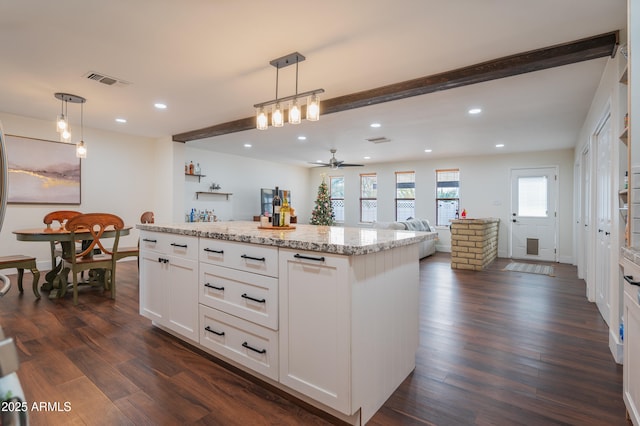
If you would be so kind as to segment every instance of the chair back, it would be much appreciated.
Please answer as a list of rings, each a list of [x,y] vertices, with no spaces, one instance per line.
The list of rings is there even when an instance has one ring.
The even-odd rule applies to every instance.
[[[150,211],[146,211],[141,215],[140,222],[143,224],[152,223],[153,225],[154,221],[154,213]]]
[[[88,256],[97,247],[104,253],[111,255],[118,250],[117,249],[120,235],[120,231],[124,228],[124,223],[122,219],[115,215],[107,213],[90,213],[86,214],[81,214],[68,220],[66,224],[66,229],[71,232],[73,240],[77,239],[75,235],[77,231],[84,232],[89,231],[91,236],[89,243],[84,246],[81,252],[76,253],[76,258]],[[106,231],[115,231],[112,249],[108,250],[102,243],[101,239]],[[89,240],[86,236],[81,238],[85,240]]]
[[[70,219],[77,216],[82,214],[81,212],[68,210],[60,210],[58,211],[54,211],[49,213],[44,217],[43,221],[47,226],[47,228],[51,228],[51,225],[54,221],[58,223],[60,228],[65,228],[66,222]]]

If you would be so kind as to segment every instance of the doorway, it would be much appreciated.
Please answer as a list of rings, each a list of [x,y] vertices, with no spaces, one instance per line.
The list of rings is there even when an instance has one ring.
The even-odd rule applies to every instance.
[[[553,167],[539,168],[511,169],[511,200],[512,205],[511,232],[511,252],[512,258],[545,261],[557,261],[557,219],[558,167]]]

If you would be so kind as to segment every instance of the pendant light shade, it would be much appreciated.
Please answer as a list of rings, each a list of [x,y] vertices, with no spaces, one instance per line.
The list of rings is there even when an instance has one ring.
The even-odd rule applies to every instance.
[[[319,96],[314,92],[308,99],[307,103],[306,116],[307,121],[318,121],[320,116],[320,103]]]
[[[299,124],[301,121],[301,113],[300,109],[298,105],[297,99],[293,99],[289,107],[288,120],[289,124]]]
[[[280,103],[276,103],[274,106],[272,114],[272,126],[275,127],[282,127],[284,124],[284,115],[280,105]]]
[[[76,146],[76,157],[81,158],[86,158],[87,152],[87,150],[84,141],[81,140]]]
[[[259,107],[261,108],[257,108],[257,118],[256,116],[257,128],[259,130],[266,130],[268,127],[268,118],[264,110],[264,107]]]

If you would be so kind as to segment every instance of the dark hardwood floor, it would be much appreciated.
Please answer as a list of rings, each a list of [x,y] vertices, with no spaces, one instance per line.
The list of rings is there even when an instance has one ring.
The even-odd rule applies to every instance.
[[[421,261],[420,342],[416,368],[373,418],[371,425],[627,425],[622,397],[622,367],[615,364],[608,348],[607,329],[594,304],[586,301],[584,281],[577,279],[575,267],[554,263],[555,277],[500,271],[509,260],[500,258],[486,272],[451,271],[448,254],[441,253]],[[29,290],[31,277],[25,273],[25,295],[18,295],[17,284],[0,302],[0,326],[17,341],[20,360],[19,376],[29,402],[59,403],[61,411],[29,411],[31,425],[168,425],[179,424],[224,425],[304,425],[333,423],[332,419],[297,401],[288,399],[279,392],[224,368],[205,354],[152,327],[150,321],[138,315],[138,287],[136,262],[121,262],[118,269],[118,294],[115,302],[95,289],[81,289],[77,307],[69,299],[52,301],[45,297],[37,302]],[[70,403],[70,411],[64,411],[64,402]]]

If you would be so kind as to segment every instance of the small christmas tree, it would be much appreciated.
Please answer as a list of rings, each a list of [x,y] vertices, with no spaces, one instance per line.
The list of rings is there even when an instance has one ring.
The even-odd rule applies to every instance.
[[[327,185],[325,182],[325,174],[322,177],[322,182],[319,187],[314,209],[311,216],[310,223],[314,225],[326,225],[330,226],[335,224],[335,219]]]

